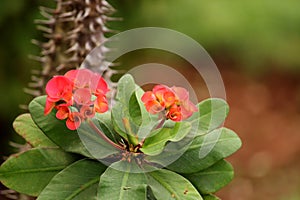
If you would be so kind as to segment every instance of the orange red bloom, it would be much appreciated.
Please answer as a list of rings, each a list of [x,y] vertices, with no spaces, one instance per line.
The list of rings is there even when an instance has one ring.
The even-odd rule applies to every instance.
[[[55,76],[47,83],[46,87],[46,91],[47,97],[44,112],[45,115],[49,114],[54,108],[57,110],[56,115],[57,118],[62,120],[66,119],[66,124],[69,129],[73,130],[77,129],[80,125],[82,121],[88,118],[92,118],[95,114],[95,112],[102,113],[108,111],[108,103],[106,97],[107,92],[109,91],[108,86],[104,79],[98,74],[91,71],[87,69],[81,69],[79,70],[71,70],[67,72],[64,76]]]
[[[147,111],[152,114],[156,114],[162,112],[164,112],[166,118],[175,121],[181,121],[190,117],[193,113],[197,111],[197,107],[189,100],[189,94],[187,90],[181,87],[174,87],[170,88],[164,85],[156,85],[152,91],[145,92],[141,99],[145,106]]]

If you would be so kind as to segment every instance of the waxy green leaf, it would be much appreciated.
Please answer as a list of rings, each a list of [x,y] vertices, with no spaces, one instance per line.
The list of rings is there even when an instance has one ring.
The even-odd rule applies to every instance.
[[[140,112],[138,104],[135,104],[137,100],[137,99],[131,96],[135,94],[135,91],[137,88],[133,79],[132,76],[131,76],[127,74],[122,77],[118,82],[118,87],[116,97],[117,101],[115,105],[113,106],[112,111],[112,119],[115,129],[123,138],[128,139],[132,139],[133,141],[138,129],[138,122],[135,122],[134,119],[136,120],[140,114]],[[124,120],[128,121],[128,125],[124,123]],[[131,106],[130,103],[130,99],[132,99],[132,104]],[[134,107],[135,110],[132,110],[133,108],[130,108],[130,106]],[[129,137],[133,137],[133,138],[129,138]],[[137,143],[137,139],[135,142]]]
[[[225,161],[226,160],[221,160],[216,163],[210,167],[206,169],[199,172],[184,175],[197,189],[201,194],[208,194],[217,192],[220,189],[225,186],[233,179],[233,174],[234,176],[232,165]]]
[[[30,114],[28,113],[24,114],[23,114],[17,117],[13,123],[13,126],[16,132],[24,138],[31,146],[36,147],[57,147],[57,145],[52,142],[37,126],[33,121]]]
[[[56,118],[54,109],[48,116],[44,116],[44,109],[46,100],[46,96],[42,96],[34,99],[29,105],[29,110],[33,120],[37,125],[44,133],[50,139],[57,145],[61,148],[68,152],[78,153],[86,156],[91,157],[90,153],[86,149],[82,143],[76,131],[72,131],[67,128],[65,124],[65,120],[60,120]]]
[[[99,119],[92,119],[82,123],[80,127],[78,129],[78,134],[82,142],[85,146],[86,148],[93,157],[97,159],[101,159],[120,152],[120,149],[115,147],[115,146],[119,146],[117,144],[111,141],[113,143],[112,144],[107,140],[102,137],[103,136],[105,137],[102,131],[100,130],[103,130],[103,126],[102,129],[98,120]]]
[[[56,200],[83,200],[96,199],[97,195],[98,184],[100,179],[100,175],[101,175],[107,167],[99,162],[87,159],[83,159],[76,162],[72,164],[57,174],[53,178],[43,191],[41,193],[38,198],[38,200],[53,200],[54,196]]]
[[[219,127],[224,121],[227,116],[229,109],[229,107],[225,100],[216,98],[211,98],[200,102],[197,106],[198,108],[198,112],[194,113],[191,117],[187,119],[187,121],[192,122],[192,126],[197,130],[195,130],[192,127],[192,131],[195,131],[195,135],[202,135],[207,133]]]
[[[144,173],[135,173],[136,167],[137,167],[134,162],[129,163],[124,161],[120,161],[111,165],[105,172],[101,175],[100,180],[98,192],[98,200],[108,200],[106,199],[113,200],[145,200],[147,196],[147,180]]]
[[[27,194],[32,196],[36,196],[40,194],[40,193],[54,176],[77,159],[77,157],[72,154],[67,153],[57,148],[35,148],[37,149],[32,149],[20,154],[13,155],[1,165],[0,170],[0,181],[6,186],[21,193]]]
[[[127,74],[120,79],[118,83],[117,97],[117,101],[112,110],[112,120],[115,131],[119,133],[120,135],[131,143],[135,145],[140,141],[153,130],[153,127],[158,124],[157,116],[153,115],[151,116],[147,111],[141,99],[144,92],[140,87],[136,85],[131,75]]]
[[[159,200],[169,199],[184,200],[202,200],[201,196],[194,186],[186,179],[180,175],[168,170],[162,169],[155,171],[148,173],[147,172],[148,179],[148,183],[155,197]]]
[[[202,170],[207,168],[222,159],[232,154],[238,150],[241,146],[241,141],[237,135],[233,131],[226,128],[221,128],[213,131],[206,135],[199,136],[195,138],[185,153],[177,160],[168,166],[166,167],[169,169],[181,173],[194,173]]]
[[[188,122],[179,122],[178,124],[177,122],[173,128],[164,128],[158,129],[154,131],[146,138],[144,143],[141,149],[141,151],[147,155],[153,156],[156,155],[160,154],[163,150],[165,146],[168,141],[173,142],[177,142],[184,138],[190,131],[192,125]]]

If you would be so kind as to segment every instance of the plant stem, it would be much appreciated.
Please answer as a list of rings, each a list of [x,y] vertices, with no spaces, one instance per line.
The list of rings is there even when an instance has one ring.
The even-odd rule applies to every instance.
[[[161,128],[166,120],[165,116],[164,118],[163,116],[160,122],[155,128],[156,129],[157,129]]]
[[[121,150],[124,150],[123,147],[117,144],[112,141],[100,130],[98,128],[93,122],[92,120],[88,120],[88,122],[92,129],[97,132],[97,134],[109,144],[114,147]]]

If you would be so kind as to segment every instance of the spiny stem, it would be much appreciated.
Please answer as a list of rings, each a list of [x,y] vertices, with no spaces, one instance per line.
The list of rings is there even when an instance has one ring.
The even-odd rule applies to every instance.
[[[92,120],[88,120],[88,122],[92,129],[97,132],[97,134],[109,144],[114,147],[121,150],[124,150],[123,147],[117,144],[112,141],[100,130],[98,128],[94,123]]]

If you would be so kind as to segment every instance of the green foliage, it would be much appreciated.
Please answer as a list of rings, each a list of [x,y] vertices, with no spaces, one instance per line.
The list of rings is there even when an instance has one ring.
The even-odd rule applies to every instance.
[[[29,105],[29,110],[31,114],[33,120],[37,125],[44,133],[49,138],[56,144],[61,148],[68,152],[72,152],[81,154],[87,156],[89,156],[89,154],[83,145],[76,131],[72,131],[66,128],[65,123],[64,121],[57,120],[55,116],[55,112],[51,112],[49,115],[45,116],[44,114],[44,110],[46,98],[46,96],[42,96],[34,99]]]
[[[28,143],[34,147],[56,147],[58,146],[54,144],[37,126],[32,119],[30,114],[28,113],[20,115],[16,118],[13,124],[13,126],[16,132],[22,136],[27,142]]]
[[[160,154],[163,150],[165,146],[168,141],[177,142],[181,140],[190,132],[191,128],[191,127],[190,123],[186,122],[181,122],[183,123],[176,123],[174,127],[170,128],[164,128],[158,129],[150,133],[150,135],[146,138],[141,150],[144,153],[151,156]]]
[[[117,86],[123,90],[127,90],[126,84],[131,92],[118,90],[117,109],[114,108],[106,113],[96,115],[94,119],[83,122],[77,132],[68,130],[64,121],[56,119],[54,109],[50,115],[44,116],[45,96],[35,98],[29,105],[30,114],[25,114],[17,117],[14,123],[15,130],[29,143],[34,147],[38,147],[13,156],[4,162],[0,168],[0,180],[6,186],[19,192],[34,196],[38,196],[38,200],[59,199],[83,199],[142,200],[146,199],[151,200],[177,199],[181,200],[213,200],[218,198],[212,195],[231,181],[233,177],[233,167],[223,159],[238,150],[241,145],[241,141],[233,131],[225,128],[219,128],[228,113],[228,105],[222,99],[208,99],[198,104],[199,111],[189,119],[181,122],[159,121],[157,117],[151,116],[145,109],[141,100],[143,92],[134,82],[131,76],[127,75],[121,78]],[[172,157],[179,154],[179,158],[167,166],[162,161],[167,157]]]
[[[87,159],[83,159],[76,162],[67,167],[56,175],[53,178],[38,197],[38,200],[52,200],[54,196],[56,200],[63,200],[67,199],[72,200],[90,199],[94,199],[97,195],[97,189],[101,174],[105,171],[106,167],[99,162]],[[59,196],[57,195],[57,191],[61,191]]]
[[[36,149],[32,149],[25,152],[17,155],[13,155],[1,166],[0,171],[0,179],[3,184],[19,192],[33,196],[37,196],[46,186],[53,177],[55,175],[70,164],[75,161],[76,157],[57,148],[38,148]]]
[[[199,190],[201,194],[210,194],[216,192],[220,189],[225,186],[232,180],[233,176],[233,169],[231,165],[227,162],[225,160],[221,160],[210,167],[198,172],[191,174],[186,174],[185,177]]]
[[[168,170],[162,169],[160,170],[154,171],[149,173],[149,184],[156,198],[160,200],[167,199],[189,200],[202,200],[202,198],[198,191],[195,188],[188,180],[181,176],[180,175]]]
[[[104,200],[108,199],[115,200],[129,200],[133,199],[140,200],[145,200],[147,195],[147,180],[145,174],[141,173],[132,173],[134,168],[139,167],[133,163],[129,163],[120,161],[122,162],[117,162],[113,164],[101,175],[99,184],[98,197],[99,200]],[[120,168],[124,169],[124,171],[119,171]]]
[[[226,128],[221,128],[215,130],[211,132],[206,135],[195,137],[192,143],[184,154],[177,160],[167,167],[169,169],[181,173],[194,173],[209,167],[218,161],[224,158],[229,156],[238,150],[241,146],[241,141],[237,135],[232,131]],[[204,156],[200,156],[202,152],[204,152]],[[190,163],[187,166],[186,163]]]

